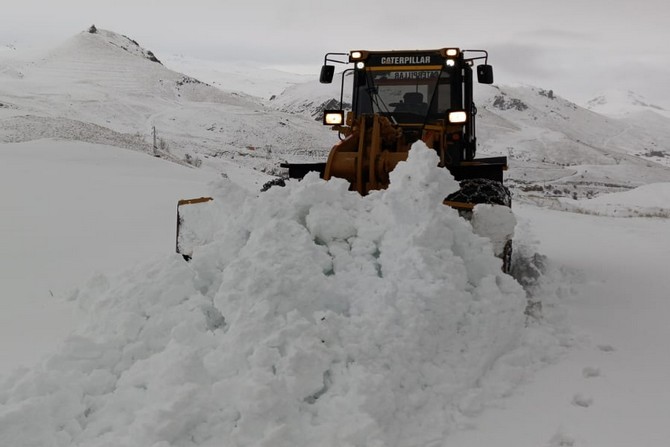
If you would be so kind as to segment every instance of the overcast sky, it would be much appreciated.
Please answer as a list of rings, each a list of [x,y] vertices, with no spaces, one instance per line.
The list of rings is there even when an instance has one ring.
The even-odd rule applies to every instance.
[[[260,61],[269,65],[309,66],[317,73],[325,52],[358,49],[414,49],[452,46],[488,49],[498,84],[526,83],[549,89],[571,100],[582,102],[608,89],[630,89],[643,95],[651,102],[670,109],[670,2],[666,0],[522,0],[510,1],[480,0],[462,1],[438,0],[349,0],[333,1],[311,0],[248,0],[242,1],[202,0],[0,0],[0,44],[21,47],[48,44],[55,45],[91,25],[125,34],[157,54],[177,54],[220,61],[237,60]]]

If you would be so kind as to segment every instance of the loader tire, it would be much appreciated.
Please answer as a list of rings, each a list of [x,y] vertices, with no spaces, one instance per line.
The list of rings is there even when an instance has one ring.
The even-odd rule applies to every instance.
[[[460,182],[460,190],[449,195],[445,200],[457,202],[462,202],[474,204],[484,204],[499,205],[511,207],[511,194],[508,188],[500,182],[488,179],[478,178],[474,179],[467,179]],[[506,241],[502,253],[500,257],[503,263],[502,268],[503,272],[509,274],[512,267],[512,257],[513,243],[511,239]],[[459,210],[460,215],[468,220],[472,218],[472,211]]]
[[[495,204],[511,207],[511,195],[509,189],[500,182],[493,180],[481,178],[469,179],[460,181],[460,190],[447,196],[446,200],[450,201],[480,204]]]
[[[271,187],[275,186],[279,186],[283,187],[286,186],[286,182],[284,178],[277,178],[267,182],[262,186],[261,191],[262,192],[268,191]]]

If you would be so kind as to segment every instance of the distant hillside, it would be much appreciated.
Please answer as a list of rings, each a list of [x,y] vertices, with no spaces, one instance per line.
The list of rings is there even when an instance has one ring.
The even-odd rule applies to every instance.
[[[628,90],[612,90],[603,93],[593,98],[587,102],[587,108],[601,114],[617,117],[622,117],[641,112],[652,111],[670,118],[670,112],[648,100],[635,92]]]
[[[24,141],[37,138],[64,138],[109,144],[157,154],[162,157],[216,168],[218,162],[234,160],[243,165],[269,172],[277,171],[280,155],[309,154],[330,146],[334,136],[322,129],[321,125],[306,117],[279,112],[264,105],[264,100],[242,93],[224,91],[190,76],[166,68],[152,52],[143,48],[131,38],[97,28],[94,32],[84,31],[36,58],[25,60],[0,58],[0,140],[5,141]],[[154,128],[158,150],[153,150]]]
[[[476,85],[478,154],[503,155],[509,156],[508,180],[520,195],[588,197],[604,192],[626,190],[646,183],[670,181],[670,119],[649,111],[653,119],[626,118],[621,119],[603,115],[579,106],[558,96],[551,90],[528,86],[494,86]],[[299,114],[318,119],[324,107],[339,104],[340,78],[330,85],[320,85],[317,80],[288,88],[271,103],[280,110]],[[345,86],[345,108],[350,100],[350,86]]]
[[[314,79],[319,75],[313,74],[298,74],[258,65],[259,63],[234,61],[218,61],[204,60],[181,55],[171,55],[161,55],[161,61],[168,67],[174,70],[188,74],[224,91],[242,93],[266,100],[278,95],[285,89],[298,84],[302,84]],[[317,63],[313,68],[317,73],[319,68]]]
[[[285,74],[269,71],[250,76],[248,88],[253,92],[266,91],[271,86],[285,85],[284,91],[268,99],[223,89],[171,69],[160,63],[162,59],[130,38],[110,31],[97,29],[93,33],[85,30],[38,57],[20,60],[10,51],[0,56],[0,141],[22,141],[41,138],[54,138],[88,141],[134,149],[182,163],[222,170],[223,164],[230,162],[278,176],[282,160],[299,158],[324,161],[338,136],[319,122],[323,109],[339,107],[341,76],[329,85],[319,84],[317,76],[304,83],[304,77],[287,78]],[[479,154],[504,155],[509,157],[508,181],[519,196],[551,198],[558,196],[577,198],[594,196],[602,192],[623,191],[643,184],[670,181],[670,118],[647,101],[634,96],[634,112],[621,117],[607,116],[579,106],[556,95],[552,90],[526,86],[478,86],[476,90]],[[208,73],[219,85],[244,87],[236,71],[228,84],[225,72]],[[344,108],[350,108],[350,79],[345,77]],[[612,103],[602,98],[598,104]]]
[[[310,81],[294,85],[286,89],[279,95],[272,98],[270,105],[282,111],[294,114],[302,114],[310,117],[318,121],[322,119],[324,110],[329,109],[336,109],[340,107],[340,95],[342,82],[342,78],[339,74],[332,84],[322,84],[318,82],[318,77],[316,76]],[[350,74],[344,78],[344,94],[342,99],[344,108],[350,109],[352,100],[351,95],[352,83]]]
[[[655,126],[642,126],[634,121],[609,117],[583,108],[556,95],[550,90],[532,87],[479,86],[477,98],[479,113],[479,141],[482,152],[504,154],[510,157],[510,178],[524,188],[540,189],[549,195],[590,196],[603,191],[622,190],[652,182],[668,181],[670,171],[670,121],[660,116]]]

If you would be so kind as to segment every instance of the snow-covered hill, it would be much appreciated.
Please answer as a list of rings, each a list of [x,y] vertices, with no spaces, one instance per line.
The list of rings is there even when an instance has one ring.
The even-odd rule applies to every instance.
[[[242,93],[225,91],[186,75],[171,70],[147,56],[150,52],[128,38],[109,31],[99,30],[95,33],[85,31],[38,57],[32,56],[23,60],[13,57],[0,59],[0,101],[1,139],[8,142],[28,140],[34,138],[64,138],[125,147],[153,153],[172,160],[184,160],[218,169],[222,162],[237,159],[238,163],[261,170],[274,171],[280,156],[312,152],[328,146],[335,137],[323,131],[321,125],[304,116],[281,113],[264,105],[264,100]],[[153,150],[154,128],[157,136],[157,150]]]
[[[652,111],[668,117],[670,113],[662,107],[654,104],[635,92],[628,90],[624,91],[620,90],[612,90],[604,92],[588,101],[586,105],[588,109],[604,115],[619,117],[623,117],[640,112]]]
[[[553,91],[529,86],[493,86],[477,85],[476,90],[479,154],[506,155],[510,158],[509,181],[519,196],[565,197],[591,197],[604,192],[613,192],[625,190],[649,183],[670,181],[670,119],[647,110],[645,115],[639,113],[620,118],[603,115],[579,106],[556,95]],[[325,105],[339,104],[340,81],[325,87],[314,81],[288,88],[271,103],[281,110],[318,118]],[[344,103],[350,102],[349,96],[345,94]]]
[[[161,55],[161,59],[165,65],[176,71],[185,73],[220,89],[229,92],[236,92],[250,95],[267,100],[292,86],[309,82],[315,78],[317,74],[299,74],[280,70],[275,68],[260,66],[256,63],[248,62],[234,62],[203,60],[180,55],[169,55]],[[314,73],[318,72],[319,67],[314,65]]]
[[[156,56],[127,37],[105,30],[85,31],[39,57],[22,61],[9,57],[0,58],[0,97],[3,141],[23,141],[34,137],[76,139],[152,152],[169,159],[220,169],[222,161],[232,161],[271,174],[278,174],[280,160],[294,157],[324,159],[337,137],[318,122],[321,110],[339,104],[340,82],[325,85],[299,77],[279,76],[276,71],[261,70],[245,79],[240,76],[241,68],[207,65],[192,72],[207,76],[214,85],[199,82],[192,73],[180,74],[153,60]],[[481,154],[501,154],[510,156],[509,178],[518,195],[588,197],[602,193],[626,190],[643,184],[670,181],[670,118],[655,112],[641,98],[634,98],[636,113],[621,117],[603,115],[578,106],[555,95],[553,91],[527,86],[477,86],[479,150]],[[196,61],[173,57],[167,59],[183,70]],[[346,78],[344,100],[345,108],[350,101],[349,82]],[[264,97],[253,96],[237,91],[245,88]],[[270,99],[266,96],[270,88],[275,92]],[[278,82],[267,83],[276,74]],[[152,148],[156,132],[157,149]]]
[[[625,190],[648,183],[669,181],[670,168],[670,126],[643,126],[629,120],[612,118],[592,112],[554,95],[552,91],[530,87],[480,87],[478,101],[480,113],[478,141],[483,152],[505,154],[510,157],[510,179],[518,185],[518,190],[548,196],[589,197],[605,192]]]
[[[283,91],[278,95],[272,98],[271,105],[282,111],[295,114],[301,114],[309,116],[318,121],[321,121],[324,109],[338,109],[340,106],[340,95],[343,89],[343,95],[342,100],[344,108],[351,108],[351,87],[352,89],[351,72],[344,80],[344,89],[341,88],[342,85],[341,76],[338,76],[338,80],[330,84],[322,84],[318,82],[316,75],[312,80],[291,86]]]

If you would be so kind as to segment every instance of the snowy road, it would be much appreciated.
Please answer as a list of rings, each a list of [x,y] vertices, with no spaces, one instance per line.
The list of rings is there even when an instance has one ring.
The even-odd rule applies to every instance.
[[[670,409],[670,351],[666,344],[670,337],[670,274],[670,223],[664,219],[618,219],[557,212],[528,207],[516,207],[515,212],[523,218],[532,221],[532,228],[541,243],[541,251],[554,261],[583,273],[584,284],[567,304],[568,320],[576,335],[575,347],[559,362],[540,371],[529,384],[522,386],[514,395],[500,403],[500,407],[485,412],[472,430],[455,433],[448,440],[447,445],[466,447],[490,445],[503,446],[578,446],[601,447],[637,446],[660,447],[668,445],[670,430],[667,420]]]

